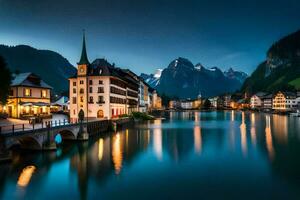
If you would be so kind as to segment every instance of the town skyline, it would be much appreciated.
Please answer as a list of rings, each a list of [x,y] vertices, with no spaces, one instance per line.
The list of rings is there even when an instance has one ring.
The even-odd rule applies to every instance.
[[[87,48],[91,60],[104,57],[121,67],[130,69],[139,74],[143,72],[152,73],[155,69],[167,67],[170,61],[178,57],[186,57],[195,64],[199,62],[208,67],[216,66],[224,70],[231,67],[249,74],[265,59],[268,48],[281,37],[296,31],[300,28],[297,11],[300,6],[298,2],[290,0],[286,2],[280,1],[273,3],[271,1],[255,2],[246,1],[241,3],[232,0],[230,5],[223,2],[192,1],[188,3],[164,1],[160,7],[156,1],[149,3],[132,1],[128,2],[88,2],[81,4],[76,0],[71,4],[65,0],[58,4],[54,4],[47,1],[39,2],[29,1],[23,2],[2,0],[0,11],[4,31],[0,32],[1,43],[8,45],[14,45],[23,44],[32,46],[38,49],[46,49],[55,51],[66,57],[75,67],[78,58],[82,28],[86,29],[87,39]],[[271,14],[264,18],[265,13]],[[16,12],[8,12],[12,9]]]

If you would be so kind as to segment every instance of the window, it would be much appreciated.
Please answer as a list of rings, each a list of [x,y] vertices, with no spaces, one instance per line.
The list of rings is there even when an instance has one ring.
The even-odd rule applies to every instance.
[[[93,92],[93,88],[91,87],[89,87],[89,93],[92,93]]]
[[[84,102],[83,97],[80,97],[80,102],[83,103]]]
[[[98,87],[98,93],[104,93],[104,88],[102,87]]]
[[[80,84],[84,84],[84,81],[82,80],[80,80]]]
[[[91,80],[89,80],[89,85],[93,85],[93,81]]]
[[[76,82],[73,82],[73,86],[76,86]]]
[[[76,113],[75,108],[73,111],[74,116]]]
[[[46,90],[42,90],[41,92],[41,96],[42,98],[46,98],[47,96],[47,91]]]
[[[101,80],[99,80],[99,85],[102,85],[103,83],[103,81]]]
[[[76,97],[73,97],[72,99],[72,103],[75,104],[76,104]]]
[[[110,92],[114,94],[118,94],[121,95],[126,96],[126,91],[123,90],[112,86],[110,88]]]
[[[104,97],[102,96],[98,96],[98,103],[104,103]]]
[[[94,103],[93,96],[90,96],[89,99],[89,103]]]
[[[110,103],[125,104],[126,104],[126,99],[124,99],[116,97],[111,96],[110,99]]]
[[[82,87],[80,90],[80,94],[84,94],[84,89]]]
[[[73,93],[76,94],[76,88],[73,88]]]
[[[31,96],[31,89],[25,88],[24,91],[24,96]]]

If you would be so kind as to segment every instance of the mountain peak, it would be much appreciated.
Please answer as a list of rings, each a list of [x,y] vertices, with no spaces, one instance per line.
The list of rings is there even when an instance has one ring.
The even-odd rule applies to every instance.
[[[182,57],[178,57],[178,58],[174,60],[169,64],[168,68],[172,69],[181,68],[188,68],[193,69],[194,67],[194,66],[191,61],[190,61],[187,59]]]

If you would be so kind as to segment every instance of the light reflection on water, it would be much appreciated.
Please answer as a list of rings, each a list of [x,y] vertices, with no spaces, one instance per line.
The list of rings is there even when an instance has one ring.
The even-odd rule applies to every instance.
[[[61,198],[84,199],[120,199],[125,197],[132,199],[171,199],[198,198],[223,199],[224,195],[231,199],[239,199],[243,195],[246,199],[275,197],[280,199],[286,197],[299,198],[300,176],[300,143],[299,138],[300,118],[296,118],[266,114],[234,111],[227,112],[174,112],[165,114],[166,120],[156,120],[139,124],[115,133],[106,134],[85,143],[65,143],[58,152],[38,153],[22,153],[14,152],[14,161],[9,165],[5,164],[0,165],[0,199],[47,199]],[[22,193],[16,193],[16,186],[22,187]],[[214,192],[210,189],[214,187]]]

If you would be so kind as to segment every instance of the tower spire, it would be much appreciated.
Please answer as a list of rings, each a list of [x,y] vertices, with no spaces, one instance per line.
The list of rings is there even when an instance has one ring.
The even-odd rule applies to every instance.
[[[86,64],[90,64],[89,63],[86,50],[85,35],[85,31],[83,28],[83,43],[81,57],[79,63],[78,61],[78,65]]]

